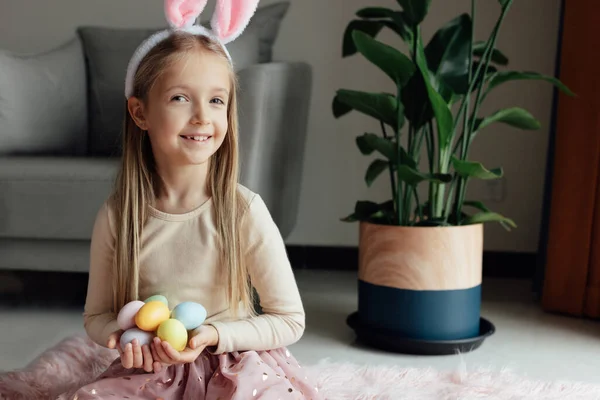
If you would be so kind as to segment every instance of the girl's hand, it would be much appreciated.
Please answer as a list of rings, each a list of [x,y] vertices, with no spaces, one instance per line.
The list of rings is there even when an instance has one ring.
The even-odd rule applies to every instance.
[[[162,366],[176,364],[189,363],[194,362],[197,358],[204,350],[207,346],[213,346],[218,344],[218,331],[212,326],[208,325],[204,325],[197,329],[196,334],[189,340],[188,345],[183,351],[179,352],[174,349],[168,342],[162,341],[156,336],[151,346],[152,355],[154,359],[159,361]]]
[[[145,372],[150,372],[154,371],[159,372],[154,369],[154,362],[150,348],[148,345],[140,346],[138,340],[136,339],[126,345],[124,350],[122,349],[119,342],[123,331],[119,330],[111,334],[108,340],[107,347],[113,349],[117,349],[121,358],[121,362],[124,368],[128,369],[135,368],[143,368]]]

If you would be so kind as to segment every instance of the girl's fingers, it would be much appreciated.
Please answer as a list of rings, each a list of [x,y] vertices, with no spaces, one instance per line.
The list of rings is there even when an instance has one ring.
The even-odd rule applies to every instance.
[[[154,361],[153,364],[153,368],[155,373],[159,373],[162,369],[162,363],[158,361]]]
[[[128,343],[125,347],[123,354],[121,358],[122,364],[124,368],[129,369],[133,367],[133,358],[132,347],[131,343]]]
[[[142,346],[143,361],[143,365],[144,371],[148,372],[152,372],[153,368],[153,358],[152,356],[148,345],[146,345]]]
[[[165,368],[172,364],[163,361],[162,359],[157,352],[155,343],[153,342],[152,342],[150,347],[152,355],[154,362],[154,370],[155,372],[159,372],[164,368]]]
[[[143,366],[143,356],[141,348],[137,339],[133,339],[133,366],[136,368],[142,368]]]
[[[156,361],[160,360],[160,358],[156,351],[155,347],[154,342],[151,342],[150,345],[150,350],[154,361]]]
[[[159,360],[164,363],[172,363],[172,362],[168,356],[160,343],[160,341],[157,345],[156,340],[153,344]]]
[[[168,342],[164,341],[161,344],[166,353],[169,358],[175,362],[179,360],[180,356],[179,352],[174,349]]]
[[[157,373],[161,371],[162,367],[162,363],[159,361],[160,359],[155,349],[154,343],[152,342],[151,341],[150,348],[151,353],[153,360],[153,368],[155,373]]]
[[[123,348],[122,350],[120,345],[119,345],[115,347],[117,348],[120,358],[121,357],[122,359],[123,355]]]

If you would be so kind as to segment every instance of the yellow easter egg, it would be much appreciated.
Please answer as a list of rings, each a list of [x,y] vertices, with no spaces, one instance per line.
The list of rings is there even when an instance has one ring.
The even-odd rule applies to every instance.
[[[170,311],[164,303],[160,301],[151,301],[144,304],[138,311],[135,317],[135,321],[138,328],[144,331],[155,331],[161,323],[169,319],[170,315]]]
[[[161,340],[169,343],[175,350],[180,351],[184,350],[187,344],[188,340],[188,336],[187,331],[183,323],[176,319],[168,319],[160,324],[157,331],[157,335]]]

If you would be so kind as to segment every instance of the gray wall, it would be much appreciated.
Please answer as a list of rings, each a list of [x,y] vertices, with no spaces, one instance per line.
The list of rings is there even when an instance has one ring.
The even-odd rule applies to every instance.
[[[342,87],[369,90],[389,90],[387,78],[359,56],[343,60],[340,55],[342,35],[347,23],[359,7],[376,4],[368,0],[292,0],[292,5],[282,27],[274,56],[281,60],[304,60],[314,65],[314,86],[306,154],[300,214],[297,227],[287,241],[291,244],[322,245],[356,245],[358,238],[357,225],[339,222],[339,218],[352,210],[356,199],[384,200],[390,198],[388,181],[382,178],[370,190],[365,187],[363,176],[370,159],[360,155],[354,144],[354,137],[365,132],[378,132],[378,125],[371,119],[354,114],[337,121],[331,116],[330,105],[335,90]],[[502,126],[489,127],[473,146],[472,157],[490,167],[504,166],[506,176],[500,196],[486,184],[475,183],[470,186],[469,197],[483,199],[494,209],[514,219],[520,227],[509,234],[495,224],[486,226],[485,248],[489,250],[536,251],[540,226],[544,175],[551,107],[552,88],[547,83],[520,83],[508,84],[491,97],[481,112],[488,113],[502,107],[519,105],[526,108],[542,121],[542,130],[535,132],[517,130]],[[0,0],[0,48],[21,52],[33,52],[45,50],[68,39],[78,25],[101,25],[119,27],[146,27],[165,26],[161,0],[51,0]],[[512,59],[511,68],[553,74],[556,49],[560,5],[558,0],[515,1],[497,44]],[[435,0],[423,31],[426,41],[441,24],[468,9],[470,2],[466,0]],[[480,39],[486,37],[497,15],[498,1],[479,1],[477,34]],[[397,6],[394,0],[379,0],[376,5]],[[393,35],[386,34],[383,38],[391,44],[400,43]],[[271,4],[276,0],[262,0],[260,5]],[[308,28],[309,21],[317,27]]]

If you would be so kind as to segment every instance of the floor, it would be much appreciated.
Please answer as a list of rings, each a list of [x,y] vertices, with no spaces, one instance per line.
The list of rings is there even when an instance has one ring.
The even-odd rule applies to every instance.
[[[534,301],[530,289],[530,283],[525,280],[485,280],[483,287],[483,315],[496,325],[496,333],[485,341],[480,349],[458,356],[412,356],[387,353],[356,344],[353,332],[345,323],[346,317],[356,309],[356,274],[350,272],[302,270],[296,272],[307,314],[307,327],[304,337],[289,348],[305,366],[326,358],[332,361],[375,365],[384,364],[405,367],[431,367],[442,370],[454,369],[465,361],[467,368],[488,367],[498,370],[508,368],[521,375],[544,380],[570,380],[600,383],[600,322],[543,313]],[[22,367],[43,350],[70,334],[82,333],[81,304],[62,305],[50,298],[24,302],[17,305],[4,301],[0,306],[0,370],[10,370]]]

